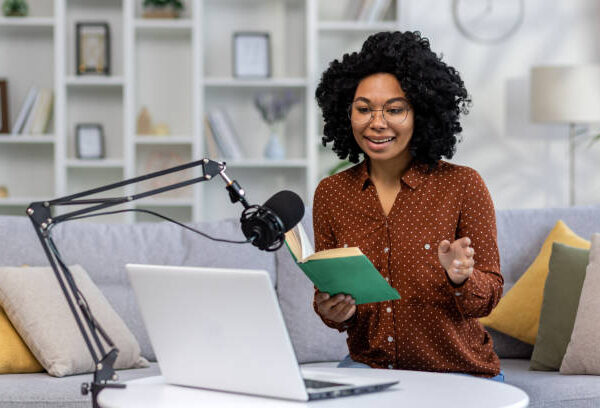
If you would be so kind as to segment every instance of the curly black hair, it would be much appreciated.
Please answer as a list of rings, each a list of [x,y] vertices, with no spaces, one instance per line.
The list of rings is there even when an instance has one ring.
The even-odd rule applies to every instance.
[[[343,55],[341,62],[337,59],[331,62],[328,68],[323,74],[316,91],[316,99],[322,111],[325,124],[324,129],[323,146],[333,141],[333,150],[340,159],[347,159],[356,164],[359,160],[359,155],[364,153],[355,141],[347,112],[359,83],[363,78],[376,73],[389,73],[396,76],[414,111],[414,131],[408,148],[414,160],[433,167],[442,157],[452,158],[456,150],[457,136],[462,130],[459,120],[460,113],[467,114],[471,101],[458,72],[452,67],[443,62],[430,48],[429,40],[421,36],[421,32],[381,32],[372,35],[364,42],[361,51]]]

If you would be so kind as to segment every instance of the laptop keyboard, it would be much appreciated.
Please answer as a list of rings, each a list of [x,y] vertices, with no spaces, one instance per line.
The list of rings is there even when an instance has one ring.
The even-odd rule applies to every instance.
[[[348,384],[335,383],[323,381],[304,379],[304,383],[307,389],[308,388],[316,389],[325,388],[339,386],[347,385]]]

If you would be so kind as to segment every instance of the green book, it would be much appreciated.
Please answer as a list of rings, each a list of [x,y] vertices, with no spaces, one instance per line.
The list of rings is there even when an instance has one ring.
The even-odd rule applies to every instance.
[[[296,263],[299,267],[321,292],[325,292],[333,296],[340,293],[351,295],[355,299],[356,304],[360,304],[400,299],[400,296],[396,289],[392,288],[358,247],[338,248],[315,252],[302,226],[299,224],[285,234],[285,242]]]

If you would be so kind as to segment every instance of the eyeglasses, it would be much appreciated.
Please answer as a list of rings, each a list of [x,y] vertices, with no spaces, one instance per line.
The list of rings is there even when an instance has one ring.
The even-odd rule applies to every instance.
[[[409,102],[403,101],[394,101],[384,104],[381,109],[373,109],[367,102],[358,100],[360,101],[355,101],[349,106],[348,113],[351,122],[358,125],[365,125],[374,119],[374,112],[381,111],[383,118],[387,123],[397,125],[403,123],[406,119],[410,110]]]

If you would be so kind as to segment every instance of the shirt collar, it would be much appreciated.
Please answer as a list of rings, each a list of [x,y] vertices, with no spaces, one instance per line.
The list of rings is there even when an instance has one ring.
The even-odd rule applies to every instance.
[[[416,189],[428,176],[430,172],[426,164],[419,163],[414,160],[412,160],[407,170],[401,179],[404,183],[412,189]],[[368,185],[372,183],[368,171],[368,164],[366,159],[355,167],[356,171],[355,176],[357,183],[357,187],[361,190],[366,189]]]

